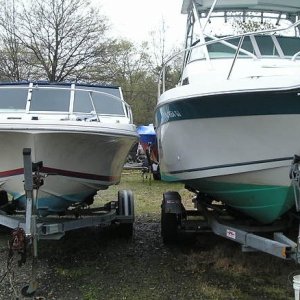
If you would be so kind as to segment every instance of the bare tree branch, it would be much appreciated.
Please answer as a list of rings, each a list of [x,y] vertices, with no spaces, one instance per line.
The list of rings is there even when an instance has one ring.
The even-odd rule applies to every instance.
[[[97,59],[95,55],[97,49],[104,44],[106,40],[105,35],[108,29],[106,22],[106,18],[100,15],[98,11],[93,8],[88,1],[82,0],[32,0],[30,8],[24,6],[19,16],[20,24],[15,34],[21,45],[30,51],[35,57],[36,61],[43,68],[45,75],[49,81],[61,81],[75,75],[78,76],[78,72],[83,71],[87,66],[87,61],[90,65]]]

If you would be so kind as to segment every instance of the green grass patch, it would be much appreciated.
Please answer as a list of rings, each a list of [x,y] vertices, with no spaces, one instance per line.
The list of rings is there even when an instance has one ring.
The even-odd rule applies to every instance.
[[[172,190],[180,192],[183,198],[190,194],[184,189],[184,185],[180,183],[168,183],[147,178],[143,179],[141,171],[131,170],[127,170],[122,173],[121,182],[117,185],[109,187],[109,189],[103,191],[99,191],[98,195],[94,203],[97,206],[117,198],[118,190],[124,190],[122,189],[132,190],[134,195],[135,203],[135,211],[137,216],[142,215],[160,214],[160,206],[162,199],[163,193]]]

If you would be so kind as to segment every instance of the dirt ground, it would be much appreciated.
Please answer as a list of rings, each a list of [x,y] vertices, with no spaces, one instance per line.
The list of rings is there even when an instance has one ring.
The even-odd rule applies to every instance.
[[[169,247],[163,245],[160,235],[159,218],[145,215],[136,218],[134,238],[127,240],[119,236],[117,228],[97,229],[87,229],[70,232],[66,237],[58,241],[40,242],[40,254],[38,262],[38,277],[39,287],[33,299],[143,299],[293,299],[293,290],[288,278],[296,272],[297,268],[294,263],[286,262],[262,253],[241,253],[238,245],[211,234],[207,234],[197,238],[196,242],[190,243],[183,241],[181,245]],[[16,256],[10,273],[3,279],[0,285],[0,299],[27,299],[20,295],[20,289],[30,281],[30,258],[24,266],[18,268]],[[1,275],[6,270],[8,233],[4,231],[0,235],[0,253]]]

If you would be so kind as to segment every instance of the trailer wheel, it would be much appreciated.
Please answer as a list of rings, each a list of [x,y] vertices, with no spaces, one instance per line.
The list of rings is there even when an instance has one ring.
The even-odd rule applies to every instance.
[[[184,208],[181,202],[181,197],[179,193],[172,191],[168,191],[163,194],[163,199],[161,207],[161,233],[163,240],[164,244],[169,244],[174,243],[179,241],[179,229],[181,221],[182,216],[184,213]]]
[[[161,216],[161,233],[163,240],[164,244],[171,244],[177,242],[178,238],[178,219],[176,214],[174,213],[165,213],[162,209]]]
[[[119,226],[119,231],[122,237],[130,238],[133,234],[133,225],[135,216],[134,215],[134,199],[133,194],[131,190],[120,190],[118,193],[118,207],[117,212],[124,222],[121,222]]]

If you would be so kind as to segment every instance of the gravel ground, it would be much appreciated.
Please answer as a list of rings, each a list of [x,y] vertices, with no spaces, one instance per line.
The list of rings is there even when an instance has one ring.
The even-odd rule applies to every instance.
[[[158,216],[149,216],[145,215],[137,218],[135,225],[134,239],[128,240],[119,236],[117,228],[77,230],[69,233],[62,239],[58,241],[41,241],[39,245],[38,274],[38,280],[39,286],[33,299],[63,300],[126,299],[225,299],[293,299],[293,291],[287,277],[297,269],[293,263],[285,262],[265,254],[241,253],[238,245],[211,234],[204,235],[192,244],[185,240],[181,246],[167,247],[162,243]],[[30,258],[20,269],[17,265],[18,257],[14,257],[12,271],[0,282],[0,299],[6,300],[13,299],[30,299],[30,297],[25,298],[20,295],[20,289],[29,282],[31,273],[31,262]],[[6,230],[0,233],[0,260],[1,270],[0,275],[5,273],[7,260],[7,242],[9,235]]]
[[[160,238],[159,227],[159,223],[150,219],[145,220],[137,220],[135,224],[135,231],[134,238],[129,240],[119,236],[117,228],[108,228],[94,229],[92,228],[70,232],[60,241],[41,241],[39,245],[38,274],[38,280],[39,286],[33,298],[31,299],[82,299],[87,298],[82,293],[82,288],[90,283],[91,278],[88,276],[75,275],[76,279],[74,282],[68,274],[63,274],[69,269],[77,265],[81,272],[82,268],[87,260],[86,266],[92,268],[90,264],[94,264],[92,273],[97,272],[102,276],[107,277],[111,277],[120,268],[127,268],[127,263],[124,259],[132,261],[133,257],[137,259],[136,263],[140,264],[141,260],[146,264],[150,265],[159,258],[161,260],[167,257],[167,251],[162,251],[163,245]],[[10,269],[11,270],[4,278],[0,284],[0,299],[30,299],[30,297],[23,297],[19,291],[30,282],[32,258],[28,259],[25,265],[18,267],[19,255],[15,254]],[[0,233],[0,251],[1,279],[7,269],[7,262],[8,256],[7,245],[10,235],[8,230],[2,230]],[[102,282],[104,290],[111,290],[118,284],[118,280],[126,280],[126,278],[119,278],[116,280],[110,278],[107,282]],[[122,300],[122,293],[120,290],[116,292]],[[101,299],[111,299],[109,297]],[[77,281],[77,277],[82,277],[78,280]]]

